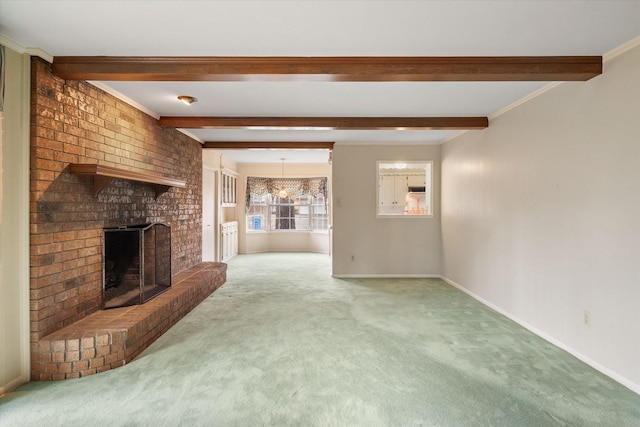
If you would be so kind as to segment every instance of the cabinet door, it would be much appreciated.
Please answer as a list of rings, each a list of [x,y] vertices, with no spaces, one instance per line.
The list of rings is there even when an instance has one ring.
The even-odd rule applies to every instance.
[[[231,180],[231,188],[230,203],[234,204],[235,206],[236,202],[236,189],[237,179],[236,177],[232,177]]]
[[[236,205],[237,178],[234,176],[222,173],[221,196],[221,201],[222,205],[227,207]]]
[[[406,175],[396,175],[394,181],[394,197],[396,205],[400,205],[404,207],[405,202],[405,198],[408,191],[408,180]]]
[[[382,175],[380,178],[380,191],[379,193],[381,213],[386,214],[401,214],[404,212],[405,204],[405,199],[408,189],[407,187],[408,183],[406,175]]]
[[[426,180],[425,175],[414,174],[408,176],[408,186],[415,187],[424,187],[426,183]]]
[[[222,184],[221,188],[222,194],[221,200],[222,198],[222,203],[224,204],[228,203],[227,186],[228,188],[228,175],[227,175],[223,173],[222,176]]]
[[[391,175],[385,175],[380,177],[381,198],[380,205],[387,207],[391,206],[395,204],[395,177]]]

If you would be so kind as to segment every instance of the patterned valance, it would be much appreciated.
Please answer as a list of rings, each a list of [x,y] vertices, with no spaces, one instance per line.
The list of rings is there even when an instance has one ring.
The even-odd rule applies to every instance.
[[[246,206],[249,206],[251,196],[263,196],[269,194],[276,196],[283,185],[292,197],[298,197],[304,195],[310,195],[314,197],[322,195],[327,198],[327,177],[301,178],[275,178],[253,177],[247,177],[246,197],[247,201]]]

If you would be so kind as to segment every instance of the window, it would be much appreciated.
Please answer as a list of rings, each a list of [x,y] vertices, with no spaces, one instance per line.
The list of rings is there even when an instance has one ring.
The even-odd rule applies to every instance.
[[[427,161],[421,162],[377,161],[378,188],[377,199],[377,217],[423,217],[432,216],[432,162]]]
[[[246,218],[247,230],[256,231],[267,231],[270,217],[271,195],[267,194],[262,196],[257,196],[251,195],[250,199],[250,203],[248,206]]]
[[[329,225],[329,212],[326,193],[326,178],[308,178],[284,179],[248,177],[247,194],[246,225],[247,231],[314,231],[327,232]],[[283,198],[277,194],[283,186],[287,189],[287,196]]]
[[[316,230],[329,230],[329,218],[326,200],[323,195],[319,195],[316,197],[311,199],[311,205],[311,229]]]

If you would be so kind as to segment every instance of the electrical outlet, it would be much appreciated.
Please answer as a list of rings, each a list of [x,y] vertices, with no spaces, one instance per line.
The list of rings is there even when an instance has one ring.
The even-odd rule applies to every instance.
[[[585,326],[590,326],[591,324],[591,314],[589,311],[585,310],[583,313],[583,322]]]

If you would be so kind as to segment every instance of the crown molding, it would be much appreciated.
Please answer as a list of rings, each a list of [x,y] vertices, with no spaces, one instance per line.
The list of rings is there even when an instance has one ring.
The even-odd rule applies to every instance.
[[[558,86],[565,82],[552,82],[548,84],[529,94],[493,113],[488,116],[489,120],[490,121],[523,104]]]
[[[135,101],[128,97],[123,95],[112,88],[106,84],[100,81],[88,81],[88,83],[119,99],[120,100],[149,115],[157,120],[160,118],[160,115]]]
[[[489,115],[488,116],[489,122],[515,108],[533,99],[558,86],[566,82],[557,81],[549,83],[535,91]],[[602,56],[603,60],[603,64],[615,58],[640,45],[640,36],[635,38],[613,49]],[[442,144],[451,141],[470,131],[468,130],[463,130],[442,141]]]
[[[639,36],[615,48],[608,52],[603,55],[603,63],[609,61],[618,56],[625,53],[630,50],[640,45],[640,36]]]
[[[488,117],[490,121],[515,108],[564,83],[563,81],[559,81],[555,82],[551,82],[535,91],[516,101],[489,115]],[[640,45],[640,36],[635,38],[613,49],[603,55],[603,64],[615,58]],[[465,132],[461,132],[461,133],[442,142],[443,143],[460,135]]]
[[[31,47],[26,47],[22,46],[16,42],[0,33],[0,44],[1,44],[21,54],[27,54],[31,56],[39,57],[48,62],[52,64],[54,56],[39,48]]]
[[[461,136],[471,131],[469,130],[462,130],[446,138],[439,143],[440,145],[444,145],[444,144]],[[491,118],[491,117],[488,117],[490,122]]]
[[[39,48],[32,48],[28,47],[26,48],[25,49],[25,53],[29,54],[29,55],[38,57],[50,63],[52,63],[54,57],[50,54],[43,50]]]
[[[438,141],[375,141],[336,141],[333,146],[369,146],[386,147],[393,146],[391,147],[404,146],[433,146],[442,144]]]
[[[535,91],[521,98],[489,115],[488,116],[489,124],[496,118],[508,112],[554,88],[565,82],[551,82],[542,87]],[[465,134],[471,130],[461,130],[455,134],[443,140],[440,144],[444,144],[461,136]]]
[[[193,139],[201,144],[204,144],[205,141],[188,131],[188,130],[180,128],[176,128],[176,130]]]
[[[25,53],[25,48],[2,34],[0,34],[0,44],[1,44],[19,53]]]
[[[139,110],[159,121],[160,115],[135,101],[128,97],[127,97],[111,88],[111,87],[104,83],[99,81],[88,81],[88,83],[92,85]],[[177,130],[185,135],[201,144],[205,143],[202,139],[196,136],[185,129],[177,128]]]

